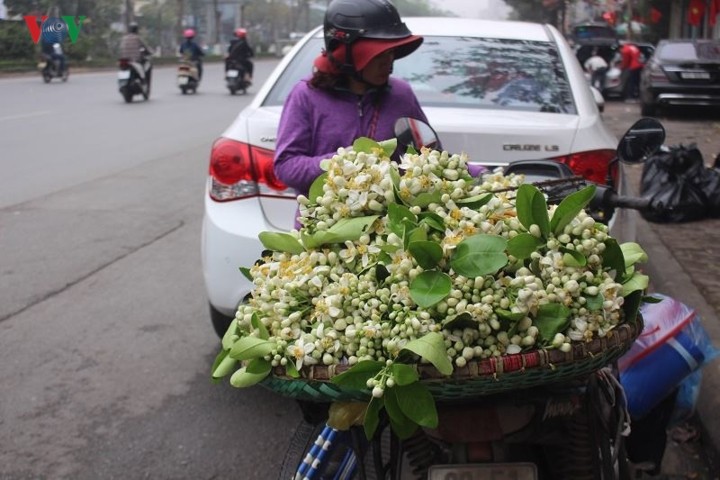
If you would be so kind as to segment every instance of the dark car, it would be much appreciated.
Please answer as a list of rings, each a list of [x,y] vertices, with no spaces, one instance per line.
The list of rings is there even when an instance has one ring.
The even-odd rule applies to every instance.
[[[658,108],[676,106],[720,106],[720,40],[673,39],[660,41],[654,54],[644,69],[641,76],[640,95],[642,114],[650,116],[657,114]]]

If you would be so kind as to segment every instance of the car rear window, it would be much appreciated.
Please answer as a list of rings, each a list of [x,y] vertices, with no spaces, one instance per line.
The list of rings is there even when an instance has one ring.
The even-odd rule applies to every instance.
[[[658,53],[659,57],[664,60],[720,60],[720,42],[700,42],[696,44],[689,42],[685,43],[670,43],[664,44]]]
[[[422,46],[410,56],[395,62],[394,75],[410,83],[422,106],[431,107],[486,109],[499,109],[576,114],[570,85],[559,54],[554,43],[505,39],[490,39],[470,37],[438,37],[426,36]],[[322,48],[322,39],[314,38],[302,49],[285,70],[265,101],[264,105],[282,105],[293,85],[311,71],[312,62]]]

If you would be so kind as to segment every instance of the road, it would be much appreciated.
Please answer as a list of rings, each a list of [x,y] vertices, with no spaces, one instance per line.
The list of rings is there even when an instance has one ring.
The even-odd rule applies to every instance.
[[[39,479],[103,480],[108,479],[276,479],[292,430],[299,420],[297,405],[259,387],[243,390],[209,382],[209,370],[219,345],[209,322],[201,273],[199,250],[203,191],[210,145],[251,97],[231,97],[222,85],[220,65],[208,65],[199,94],[184,97],[175,86],[173,68],[156,69],[151,101],[125,105],[115,87],[115,72],[73,74],[68,83],[43,84],[37,76],[0,79],[0,363],[0,480]],[[709,157],[718,123],[701,118],[667,120],[669,143],[699,140]],[[610,102],[604,116],[612,127],[624,130],[638,115],[638,106]],[[259,84],[277,62],[258,61],[255,82]]]
[[[0,319],[0,479],[209,479],[218,478],[267,479],[276,477],[291,432],[300,417],[295,404],[259,387],[242,391],[209,381],[210,367],[219,346],[208,318],[199,255],[203,192],[210,146],[251,97],[232,96],[223,88],[221,66],[208,64],[198,95],[183,96],[174,84],[174,68],[156,69],[151,101],[125,105],[115,86],[115,72],[76,74],[66,83],[43,84],[38,76],[0,79]],[[262,81],[277,62],[258,61],[255,80]]]

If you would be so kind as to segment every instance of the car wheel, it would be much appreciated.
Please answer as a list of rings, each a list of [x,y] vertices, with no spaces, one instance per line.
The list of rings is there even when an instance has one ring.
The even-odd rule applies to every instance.
[[[657,112],[657,109],[655,105],[648,103],[642,102],[641,107],[641,114],[644,116],[656,116]]]
[[[220,312],[216,309],[210,304],[209,306],[211,322],[216,333],[221,339],[224,336],[230,324],[234,318],[227,316]]]

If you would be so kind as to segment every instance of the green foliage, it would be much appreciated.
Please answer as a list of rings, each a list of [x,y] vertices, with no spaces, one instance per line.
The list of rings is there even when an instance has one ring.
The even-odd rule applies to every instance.
[[[13,21],[0,21],[0,51],[3,59],[11,60],[20,59],[35,59],[35,47],[24,21],[17,22]]]

